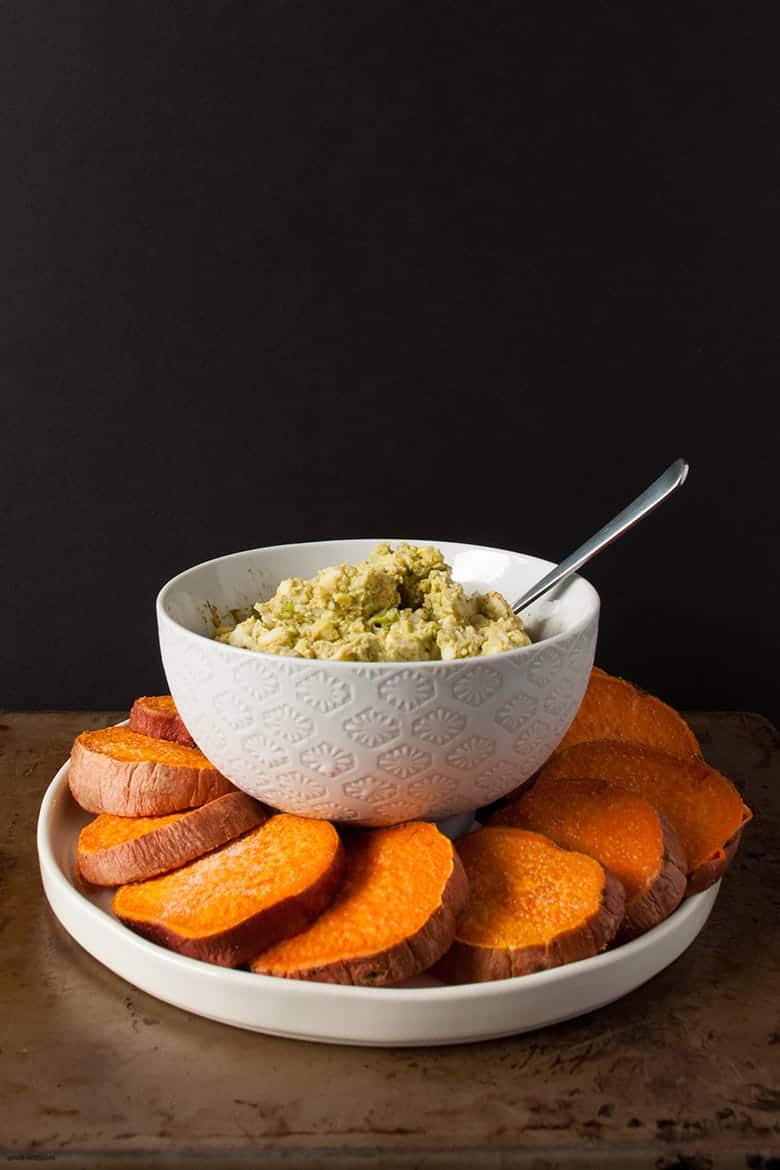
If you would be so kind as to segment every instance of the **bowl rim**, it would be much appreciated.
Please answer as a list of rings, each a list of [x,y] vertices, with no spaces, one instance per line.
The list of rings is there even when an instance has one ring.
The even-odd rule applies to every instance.
[[[469,656],[465,658],[430,660],[377,661],[301,658],[291,655],[280,655],[231,645],[192,631],[175,619],[166,609],[168,597],[185,577],[199,570],[259,552],[279,552],[316,546],[324,548],[356,542],[397,544],[403,542],[425,547],[443,544],[461,544],[466,549],[500,553],[537,562],[548,569],[555,567],[555,563],[529,553],[474,543],[448,540],[430,541],[408,537],[372,538],[356,537],[321,541],[292,542],[235,551],[189,566],[168,580],[157,593],[155,607],[159,629],[163,622],[168,623],[188,639],[200,645],[205,641],[218,653],[246,656],[279,666],[288,663],[353,671],[363,669],[386,671],[405,669],[457,669],[476,662],[485,662],[492,659],[515,660],[542,647],[554,646],[579,634],[594,620],[598,621],[601,605],[600,596],[590,581],[576,573],[556,588],[567,589],[574,581],[585,585],[590,604],[588,611],[566,630],[528,645],[490,655]]]

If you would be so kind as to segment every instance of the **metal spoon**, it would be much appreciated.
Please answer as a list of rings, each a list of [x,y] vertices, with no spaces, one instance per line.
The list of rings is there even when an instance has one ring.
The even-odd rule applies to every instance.
[[[688,463],[683,459],[678,459],[656,480],[630,504],[595,534],[540,580],[512,605],[513,613],[519,613],[555,585],[567,578],[603,549],[635,524],[685,482],[688,472]]]

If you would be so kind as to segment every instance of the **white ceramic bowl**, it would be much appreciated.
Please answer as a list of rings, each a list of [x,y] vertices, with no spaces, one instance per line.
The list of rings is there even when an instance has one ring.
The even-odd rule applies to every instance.
[[[576,576],[523,614],[534,645],[483,658],[411,663],[362,663],[301,659],[253,652],[213,641],[212,606],[221,613],[271,597],[282,578],[311,576],[326,565],[363,560],[378,540],[350,540],[277,546],[236,553],[187,569],[164,586],[156,600],[161,651],[170,690],[189,730],[207,756],[235,785],[274,807],[303,815],[373,825],[423,818],[440,820],[490,803],[530,777],[561,741],[582,699],[595,653],[599,608],[598,594],[585,580]],[[413,538],[409,543],[439,546],[466,591],[497,590],[513,600],[552,567],[550,562],[511,551]]]

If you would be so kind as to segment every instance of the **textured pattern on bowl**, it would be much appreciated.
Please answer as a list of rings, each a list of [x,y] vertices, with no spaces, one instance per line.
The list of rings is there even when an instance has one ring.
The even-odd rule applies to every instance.
[[[532,646],[494,656],[445,662],[360,664],[297,659],[239,650],[202,636],[213,629],[207,602],[224,611],[270,595],[283,576],[308,576],[328,564],[362,559],[377,541],[366,540],[275,547],[236,554],[187,570],[163,588],[158,599],[160,646],[169,686],[189,730],[212,762],[239,787],[283,811],[365,824],[387,824],[414,818],[443,818],[488,804],[531,776],[560,742],[581,702],[595,651],[599,603],[594,589],[577,578],[529,610],[529,626],[540,640]],[[468,589],[495,589],[515,597],[550,567],[549,562],[506,551],[415,539],[439,545]]]

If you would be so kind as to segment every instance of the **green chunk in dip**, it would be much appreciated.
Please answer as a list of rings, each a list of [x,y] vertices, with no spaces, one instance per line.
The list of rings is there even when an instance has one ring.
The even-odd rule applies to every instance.
[[[271,600],[255,603],[253,615],[235,625],[219,627],[215,639],[245,649],[296,657],[350,661],[409,661],[453,659],[494,654],[528,645],[531,641],[520,620],[500,593],[466,595],[438,549],[401,544],[393,550],[389,544],[379,544],[363,562],[326,567],[310,579],[291,578],[281,582]]]

